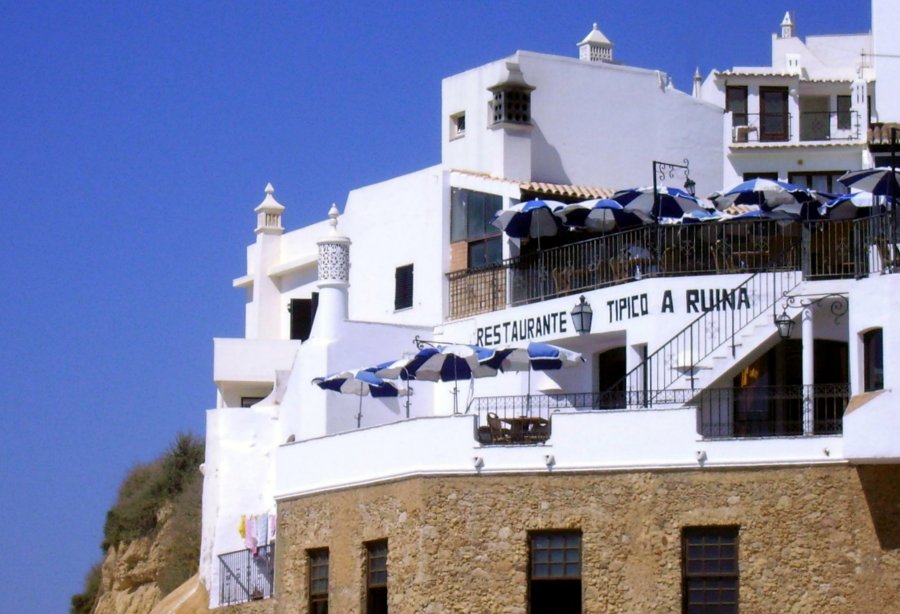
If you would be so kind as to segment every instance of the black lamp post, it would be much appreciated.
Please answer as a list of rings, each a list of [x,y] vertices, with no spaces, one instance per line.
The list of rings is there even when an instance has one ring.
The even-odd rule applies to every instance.
[[[582,294],[579,301],[571,311],[571,315],[575,331],[579,334],[589,333],[591,329],[592,319],[592,309],[589,303],[587,303],[585,298]]]
[[[686,192],[695,197],[696,186],[696,182],[690,178],[689,159],[685,158],[682,164],[677,164],[652,160],[654,201],[653,210],[654,215],[658,215],[659,211],[659,205],[658,182],[663,181],[667,178],[674,179],[679,168],[683,173],[685,180],[683,186]]]

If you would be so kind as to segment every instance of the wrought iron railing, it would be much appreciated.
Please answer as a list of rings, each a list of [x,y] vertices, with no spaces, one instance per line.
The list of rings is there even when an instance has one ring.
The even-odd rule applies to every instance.
[[[738,220],[722,223],[657,225],[599,236],[575,243],[505,260],[498,264],[449,273],[450,319],[457,319],[518,305],[624,283],[647,277],[735,273],[768,270],[774,267],[799,267],[800,237],[799,225],[779,223],[769,220]]]
[[[706,438],[739,438],[841,434],[842,419],[849,397],[849,384],[818,384],[812,385],[757,386],[740,388],[710,388],[698,393],[688,388],[660,390],[644,390],[497,396],[475,398],[470,409],[479,416],[477,438],[484,444],[507,445],[538,443],[548,440],[552,431],[552,415],[559,412],[595,410],[665,409],[691,405],[697,408],[699,433]],[[540,424],[541,419],[548,424],[529,438],[527,428],[516,436],[512,434],[512,427],[521,424]],[[492,433],[487,419],[491,413],[499,423],[500,432]]]
[[[219,605],[231,605],[259,599],[267,599],[273,596],[274,577],[275,545],[273,544],[259,546],[254,554],[249,550],[242,550],[219,555]]]
[[[737,438],[840,434],[842,430],[842,419],[849,397],[849,384],[818,384],[814,385],[771,386],[736,388],[712,388],[703,391],[698,399],[698,415],[701,435],[705,438]]]
[[[785,142],[791,140],[791,114],[779,112],[772,113],[759,113],[755,114],[745,113],[732,113],[732,143],[767,142]]]
[[[862,128],[859,113],[851,110],[844,111],[800,112],[800,141],[849,140],[860,140],[862,136]]]
[[[732,358],[736,355],[736,338],[739,333],[760,316],[768,312],[775,316],[774,307],[783,296],[800,283],[802,277],[799,271],[786,267],[766,274],[755,273],[732,290],[712,293],[704,300],[702,314],[657,349],[648,355],[614,387],[635,391],[657,391],[669,389],[677,382],[693,390],[699,365],[721,347],[729,345]],[[655,398],[648,392],[645,396],[648,403],[655,403]]]

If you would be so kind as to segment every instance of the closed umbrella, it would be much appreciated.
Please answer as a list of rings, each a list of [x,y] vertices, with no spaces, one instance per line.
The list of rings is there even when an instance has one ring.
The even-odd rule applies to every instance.
[[[359,408],[357,416],[357,427],[361,426],[361,417],[362,397],[369,395],[376,397],[396,397],[409,394],[409,390],[400,388],[380,378],[370,371],[362,369],[354,369],[340,372],[323,377],[316,378],[311,381],[324,390],[329,390],[346,394],[354,394],[359,396]]]

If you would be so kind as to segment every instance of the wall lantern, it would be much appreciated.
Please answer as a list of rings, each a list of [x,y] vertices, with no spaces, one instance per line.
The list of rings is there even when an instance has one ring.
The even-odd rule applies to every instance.
[[[585,296],[581,295],[579,302],[571,311],[571,315],[575,330],[579,334],[589,333],[591,329],[592,319],[593,313],[590,304],[586,302]]]
[[[689,177],[685,180],[684,186],[685,190],[692,196],[696,196],[696,182]]]
[[[774,318],[774,322],[778,329],[779,336],[783,339],[789,339],[792,335],[793,329],[795,324],[792,318],[788,316],[785,309],[782,313]]]

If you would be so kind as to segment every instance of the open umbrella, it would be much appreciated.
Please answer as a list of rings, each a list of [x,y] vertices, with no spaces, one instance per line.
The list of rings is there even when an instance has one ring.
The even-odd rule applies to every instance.
[[[842,194],[830,200],[818,208],[819,214],[826,218],[837,220],[845,220],[868,216],[876,204],[875,199],[873,194],[868,192],[856,192],[849,194]]]
[[[875,167],[877,168],[846,172],[837,180],[849,188],[859,190],[881,196],[900,196],[900,170],[887,167]]]
[[[757,178],[740,183],[715,199],[716,207],[720,210],[726,209],[730,206],[736,204],[758,205],[762,209],[770,210],[779,205],[787,205],[815,201],[815,196],[808,190],[789,183],[770,179]]]
[[[494,351],[475,346],[456,344],[424,347],[411,357],[379,365],[373,368],[373,374],[379,377],[394,379],[454,382],[496,375],[497,368],[481,362],[494,354]],[[454,413],[457,413],[457,402],[458,388],[454,385]]]
[[[369,395],[376,397],[395,397],[409,394],[409,390],[399,388],[393,384],[380,378],[370,371],[361,369],[353,369],[313,379],[312,382],[324,390],[329,390],[346,394],[354,394],[359,396],[359,408],[357,416],[357,427],[361,426],[361,417],[362,397]]]
[[[602,232],[606,232],[640,226],[653,221],[650,217],[639,211],[626,211],[622,205],[615,200],[605,199],[595,199],[559,206],[554,210],[554,214],[564,225],[577,228],[584,228]]]
[[[582,364],[585,360],[580,353],[546,343],[531,342],[526,348],[515,347],[501,348],[495,351],[494,355],[484,361],[487,366],[499,369],[505,372],[516,371],[528,371],[528,386],[527,411],[530,415],[531,371],[546,371],[572,367]]]
[[[622,190],[614,194],[611,198],[622,205],[628,211],[634,211],[657,219],[666,218],[681,218],[685,213],[704,208],[697,198],[678,188],[666,186],[658,186],[656,192],[658,196],[658,205],[657,205],[653,187],[638,188]]]
[[[560,222],[553,214],[553,210],[564,203],[548,200],[529,200],[499,211],[495,215],[491,223],[512,238],[538,238],[546,236],[555,236],[560,229]]]

